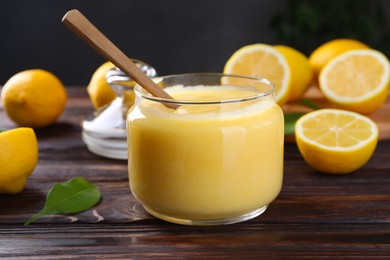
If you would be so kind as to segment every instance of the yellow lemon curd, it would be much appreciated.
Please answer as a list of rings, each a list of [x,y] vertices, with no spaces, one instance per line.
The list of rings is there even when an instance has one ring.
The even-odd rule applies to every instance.
[[[252,89],[232,86],[216,87],[201,86],[189,87],[176,86],[166,89],[175,100],[200,101],[230,100],[240,98],[249,100],[245,101],[207,104],[183,104],[176,109],[168,108],[159,102],[143,99],[128,112],[129,172],[130,186],[133,194],[149,212],[155,215],[191,220],[212,220],[236,217],[263,208],[275,199],[281,190],[283,174],[283,115],[281,109],[274,101],[272,96],[250,99],[257,95]]]

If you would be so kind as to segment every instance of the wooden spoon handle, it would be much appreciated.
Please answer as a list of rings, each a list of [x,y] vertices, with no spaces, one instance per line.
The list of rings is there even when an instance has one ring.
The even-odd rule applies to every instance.
[[[167,99],[172,99],[172,97],[161,88],[159,87],[143,72],[117,47],[106,37],[79,11],[74,9],[67,12],[63,18],[62,21],[66,26],[83,40],[85,41],[99,53],[114,64],[140,85],[151,94],[156,97],[159,97]],[[172,103],[170,107],[173,107]]]

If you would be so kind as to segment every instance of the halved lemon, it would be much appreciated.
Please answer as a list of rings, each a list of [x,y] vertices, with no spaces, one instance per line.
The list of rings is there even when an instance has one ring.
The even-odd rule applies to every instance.
[[[338,109],[321,109],[316,111],[310,112],[300,118],[295,125],[295,136],[299,150],[306,162],[314,168],[322,172],[337,174],[349,173],[354,171],[366,164],[371,157],[377,144],[378,136],[378,129],[376,123],[367,117],[357,113]]]
[[[275,85],[275,100],[280,105],[284,104],[288,99],[291,74],[289,66],[285,57],[277,50],[272,46],[265,44],[258,43],[258,44],[247,45],[237,50],[228,60],[224,68],[224,73],[231,74],[235,74],[253,77],[265,78],[272,81]]]
[[[319,82],[321,91],[328,100],[339,107],[345,109],[361,113],[368,113],[375,110],[384,103],[388,95],[390,75],[390,65],[389,61],[385,55],[378,51],[373,49],[365,50],[352,50],[344,53],[331,60],[323,69],[320,74]]]
[[[318,47],[311,53],[309,57],[309,61],[313,69],[314,74],[317,79],[321,71],[326,64],[331,60],[337,56],[345,52],[350,50],[361,49],[369,49],[369,46],[364,43],[354,39],[343,38],[339,39],[334,39],[323,44]]]

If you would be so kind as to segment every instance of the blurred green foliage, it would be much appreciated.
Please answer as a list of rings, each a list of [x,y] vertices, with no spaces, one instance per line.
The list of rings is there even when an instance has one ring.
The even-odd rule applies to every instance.
[[[283,44],[289,45],[303,52],[308,55],[317,47],[324,42],[337,38],[351,38],[359,40],[367,44],[373,48],[380,50],[390,57],[390,28],[389,24],[390,12],[390,1],[381,0],[288,0],[285,10],[274,15],[270,25],[277,33],[278,40]]]

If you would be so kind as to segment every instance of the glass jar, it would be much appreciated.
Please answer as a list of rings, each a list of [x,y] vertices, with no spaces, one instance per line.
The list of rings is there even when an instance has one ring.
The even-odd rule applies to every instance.
[[[93,115],[82,122],[82,140],[86,143],[88,150],[98,155],[109,158],[126,160],[128,150],[127,145],[126,122],[125,118],[128,110],[134,103],[134,90],[135,82],[121,70],[117,68],[113,68],[107,72],[106,77],[108,84],[112,87],[116,94],[116,98],[108,105],[94,112]],[[142,61],[134,59],[132,59],[136,66],[144,72],[148,77],[155,77],[157,73],[154,68]]]
[[[148,212],[157,218],[176,223],[188,225],[217,225],[234,223],[244,221],[262,214],[279,193],[282,187],[283,167],[284,122],[281,108],[274,101],[274,86],[269,80],[220,74],[201,73],[177,75],[155,78],[155,82],[170,94],[174,100],[153,97],[139,86],[135,86],[136,103],[129,111],[127,118],[127,126],[129,155],[128,164],[130,187],[133,194]],[[176,110],[166,106],[167,103],[175,105]]]

